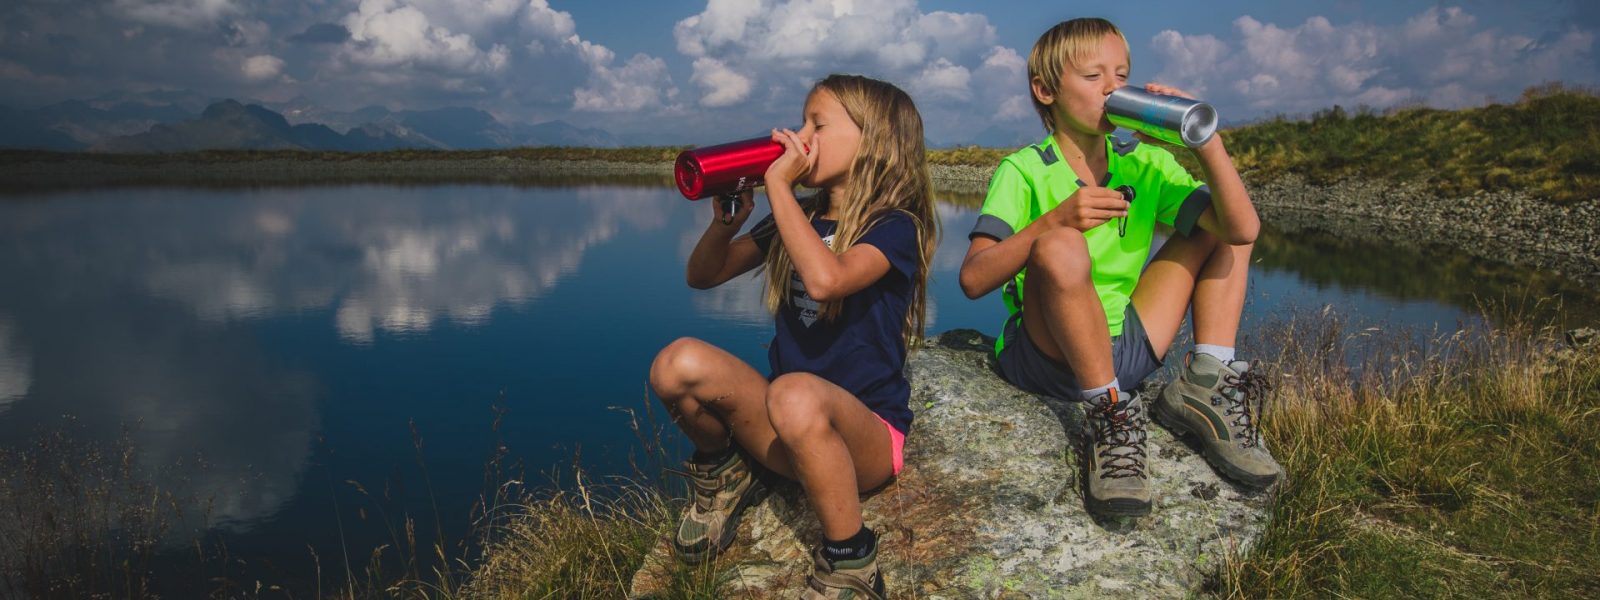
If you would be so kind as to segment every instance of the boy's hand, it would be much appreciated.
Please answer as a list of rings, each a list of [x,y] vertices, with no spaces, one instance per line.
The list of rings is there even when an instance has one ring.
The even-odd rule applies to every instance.
[[[1180,89],[1153,82],[1145,84],[1144,89],[1150,93],[1169,96],[1174,96],[1192,100],[1199,100],[1192,95]],[[1172,144],[1146,135],[1140,132],[1134,132],[1134,137],[1145,143],[1168,146],[1172,146]],[[1221,135],[1213,135],[1211,140],[1200,147],[1191,149],[1197,152],[1206,147],[1213,145]]]
[[[1047,214],[1057,226],[1071,227],[1080,231],[1086,231],[1112,219],[1126,217],[1128,211],[1129,203],[1120,192],[1102,187],[1086,187],[1080,188]]]
[[[802,142],[797,133],[788,129],[773,129],[772,140],[784,146],[785,152],[771,164],[764,175],[764,184],[771,189],[779,187],[792,189],[795,182],[801,179],[814,168],[818,155],[817,148],[811,148]],[[813,138],[813,144],[818,145],[819,140]]]

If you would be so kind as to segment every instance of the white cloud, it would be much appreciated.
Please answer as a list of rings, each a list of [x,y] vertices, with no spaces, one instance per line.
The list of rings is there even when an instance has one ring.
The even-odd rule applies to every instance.
[[[728,106],[741,102],[749,96],[753,86],[751,79],[729,68],[721,61],[708,57],[696,58],[693,64],[694,72],[691,81],[709,90],[701,99],[701,104],[708,107],[719,107]]]
[[[1385,107],[1417,99],[1442,108],[1481,104],[1486,97],[1512,98],[1531,84],[1594,73],[1594,33],[1570,28],[1541,40],[1501,31],[1457,7],[1431,7],[1397,25],[1383,26],[1366,23],[1335,24],[1321,15],[1289,28],[1243,16],[1234,21],[1235,40],[1226,42],[1211,35],[1186,35],[1172,29],[1156,34],[1149,44],[1164,65],[1153,80],[1173,85],[1214,102],[1226,115],[1243,118],[1264,113],[1305,113],[1337,104]]]
[[[223,16],[240,13],[240,7],[232,0],[112,0],[112,11],[130,20],[150,24],[197,30],[213,27]]]
[[[637,111],[658,106],[675,97],[677,90],[672,84],[665,63],[662,59],[642,54],[633,55],[621,68],[610,68],[610,53],[607,49],[604,61],[591,62],[592,70],[588,84],[575,90],[573,109],[581,111],[608,112]]]
[[[251,81],[265,81],[277,78],[284,73],[285,63],[282,59],[269,55],[256,55],[246,59],[242,66],[242,74]]]
[[[697,99],[702,106],[720,107],[762,99],[771,103],[763,110],[794,112],[810,83],[831,72],[859,73],[893,82],[912,94],[927,119],[929,106],[956,106],[970,112],[972,104],[993,101],[994,105],[1026,88],[1021,59],[1013,49],[995,46],[995,29],[982,13],[922,12],[915,0],[854,1],[850,0],[798,0],[786,3],[769,0],[710,0],[702,12],[679,21],[673,30],[679,52],[694,60]]]
[[[569,13],[552,9],[546,0],[531,0],[528,4],[524,19],[533,34],[548,39],[563,40],[575,35],[576,28],[575,22]]]
[[[476,73],[497,71],[505,65],[508,54],[503,45],[495,45],[486,51],[478,47],[471,36],[432,24],[428,16],[415,6],[402,3],[398,0],[362,0],[357,11],[346,16],[343,23],[351,35],[349,58],[365,67],[428,66],[455,72]]]
[[[940,58],[925,67],[912,81],[912,92],[931,99],[968,100],[971,96],[969,85],[971,75],[970,71],[964,67],[951,63],[948,59]]]

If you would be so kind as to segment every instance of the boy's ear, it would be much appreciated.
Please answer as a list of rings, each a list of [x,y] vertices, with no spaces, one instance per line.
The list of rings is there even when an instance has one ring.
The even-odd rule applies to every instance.
[[[1035,99],[1042,104],[1049,106],[1053,104],[1054,94],[1054,90],[1048,88],[1042,77],[1036,75],[1030,79],[1030,85]]]

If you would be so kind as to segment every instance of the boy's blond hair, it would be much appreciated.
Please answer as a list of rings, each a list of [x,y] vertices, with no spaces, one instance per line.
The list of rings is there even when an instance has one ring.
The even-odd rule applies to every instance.
[[[1078,62],[1094,52],[1104,36],[1113,34],[1121,39],[1126,47],[1128,43],[1126,37],[1114,24],[1103,18],[1079,18],[1062,22],[1048,30],[1039,38],[1031,49],[1028,64],[1029,95],[1047,130],[1053,133],[1055,129],[1049,106],[1042,103],[1032,92],[1032,83],[1036,77],[1041,80],[1044,88],[1054,93],[1058,90],[1062,73],[1068,65]],[[1131,64],[1131,48],[1129,52]]]

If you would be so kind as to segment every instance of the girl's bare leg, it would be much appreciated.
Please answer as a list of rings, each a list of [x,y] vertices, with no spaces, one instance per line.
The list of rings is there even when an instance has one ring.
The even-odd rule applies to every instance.
[[[675,421],[701,452],[714,453],[727,449],[730,439],[736,441],[752,458],[775,471],[790,477],[793,470],[769,420],[766,400],[769,385],[766,378],[745,362],[725,351],[701,340],[685,337],[672,342],[658,354],[651,367],[650,385]]]
[[[800,481],[821,523],[824,536],[831,540],[844,540],[857,533],[862,526],[859,492],[883,485],[893,474],[892,442],[885,424],[851,393],[817,376],[805,373],[792,373],[776,378],[768,389],[766,400],[767,413],[783,451],[768,453],[786,455],[790,468],[786,474]]]

